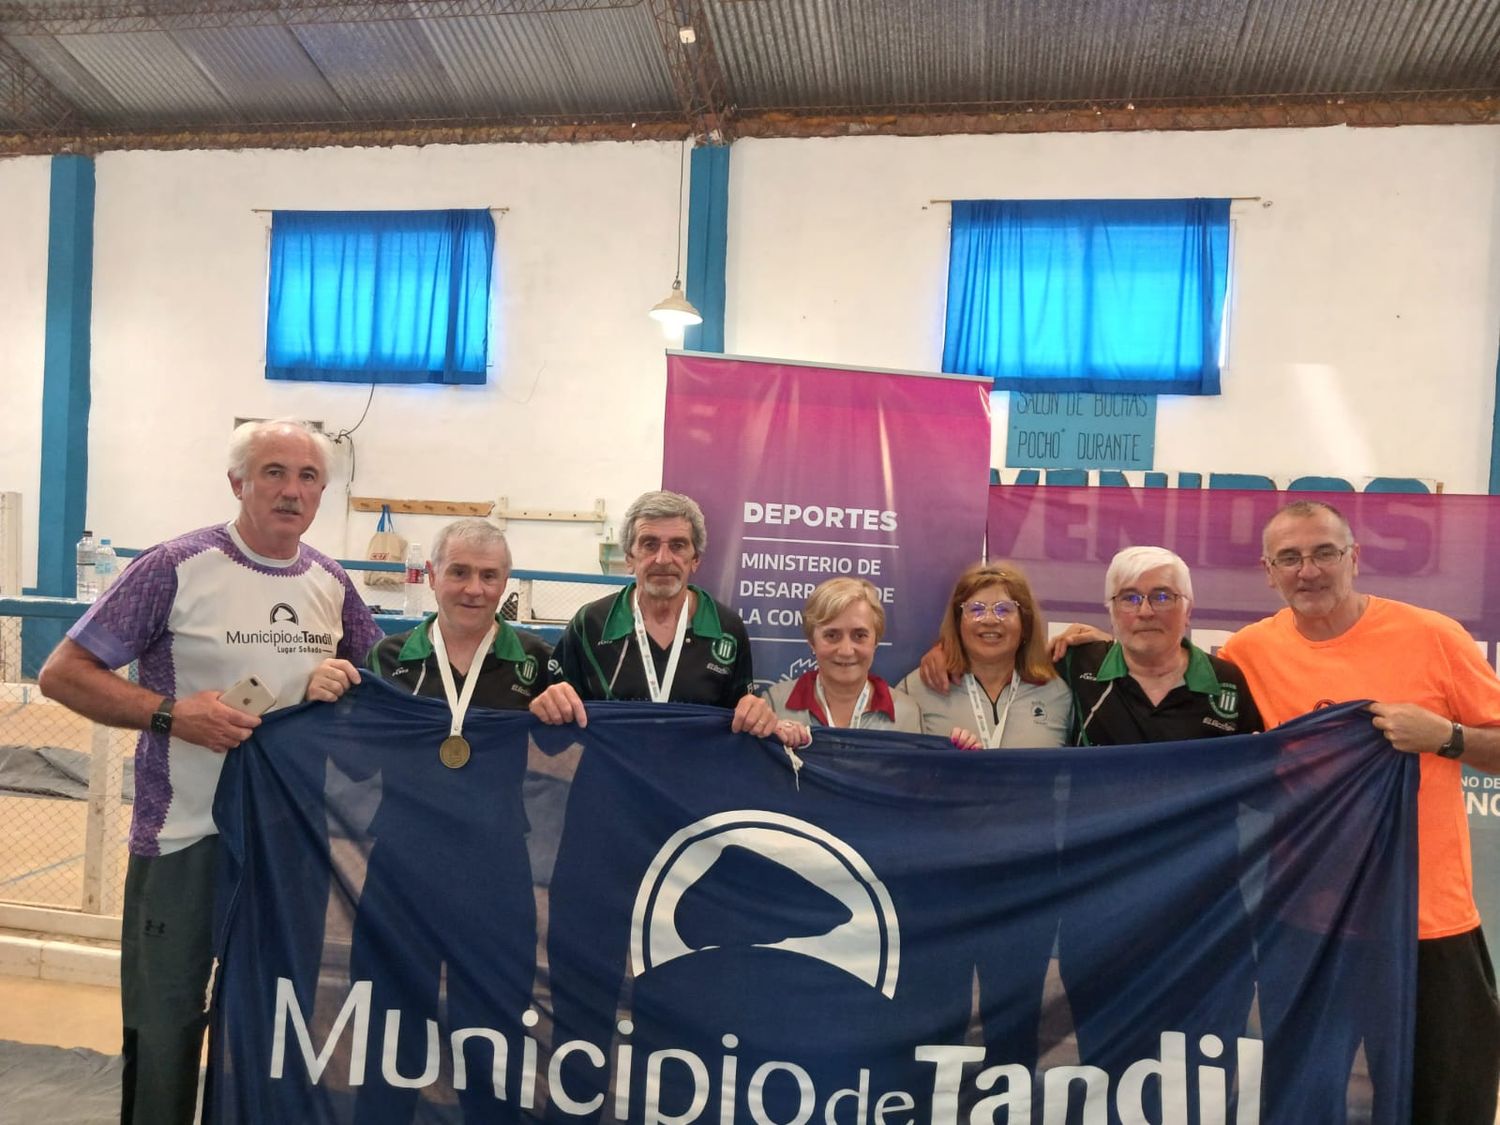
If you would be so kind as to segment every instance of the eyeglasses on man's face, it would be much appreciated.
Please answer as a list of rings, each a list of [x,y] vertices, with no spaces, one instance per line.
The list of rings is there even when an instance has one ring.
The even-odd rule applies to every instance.
[[[1154,611],[1161,612],[1168,610],[1185,596],[1164,588],[1157,588],[1145,593],[1133,590],[1124,591],[1113,596],[1111,600],[1120,608],[1129,612],[1139,612],[1144,605],[1149,604]]]
[[[1299,570],[1309,561],[1320,569],[1326,569],[1338,564],[1352,547],[1337,547],[1330,544],[1325,544],[1314,549],[1311,553],[1305,554],[1292,550],[1286,550],[1279,552],[1268,560],[1275,567],[1283,571]]]
[[[1019,613],[1019,608],[1015,600],[1003,599],[990,604],[980,601],[971,601],[961,606],[962,614],[974,622],[979,622],[991,615],[997,620],[1006,621]]]

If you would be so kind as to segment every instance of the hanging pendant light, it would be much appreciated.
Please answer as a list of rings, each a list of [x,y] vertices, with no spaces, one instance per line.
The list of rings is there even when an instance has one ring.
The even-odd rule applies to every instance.
[[[669,294],[649,310],[648,315],[663,325],[663,331],[670,336],[679,336],[687,327],[701,324],[703,319],[700,313],[686,298],[682,290],[681,275],[681,261],[682,199],[685,170],[685,157],[687,141],[685,137],[682,143],[680,154],[677,223],[677,249],[674,264],[676,271]]]
[[[653,307],[647,314],[667,328],[681,329],[702,323],[703,318],[696,308],[683,295],[680,278],[674,279],[669,295]]]

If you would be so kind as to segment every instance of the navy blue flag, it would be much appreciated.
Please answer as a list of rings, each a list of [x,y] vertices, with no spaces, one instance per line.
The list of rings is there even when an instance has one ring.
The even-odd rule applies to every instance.
[[[681,706],[592,703],[588,729],[543,727],[526,714],[471,711],[463,728],[473,757],[453,770],[439,760],[449,709],[369,679],[337,705],[310,704],[273,715],[227,762],[216,807],[225,853],[207,1119],[219,1123],[638,1122],[644,1125],[1063,1125],[1294,1125],[1407,1121],[1415,965],[1415,758],[1390,750],[1358,707],[1333,708],[1265,735],[1134,747],[963,753],[936,739],[824,730],[799,754],[731,731],[725,711]]]

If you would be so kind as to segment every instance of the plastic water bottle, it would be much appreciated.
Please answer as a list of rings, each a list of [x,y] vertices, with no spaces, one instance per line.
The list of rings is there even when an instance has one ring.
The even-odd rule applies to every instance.
[[[79,602],[91,603],[95,601],[99,592],[96,569],[96,544],[92,532],[86,529],[76,547],[76,584],[75,597]]]
[[[112,547],[110,538],[101,538],[95,561],[95,570],[97,593],[101,595],[110,588],[118,573],[118,556]]]
[[[425,551],[420,543],[412,542],[408,547],[405,560],[404,593],[403,615],[407,617],[422,617],[426,611],[426,562]]]

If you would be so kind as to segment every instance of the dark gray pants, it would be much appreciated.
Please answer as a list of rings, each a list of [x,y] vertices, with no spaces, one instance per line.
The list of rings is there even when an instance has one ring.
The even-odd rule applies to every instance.
[[[213,887],[218,841],[216,836],[161,857],[130,856],[126,876],[122,933],[121,989],[124,1036],[121,1123],[129,1125],[192,1125],[195,1115],[212,954]]]

